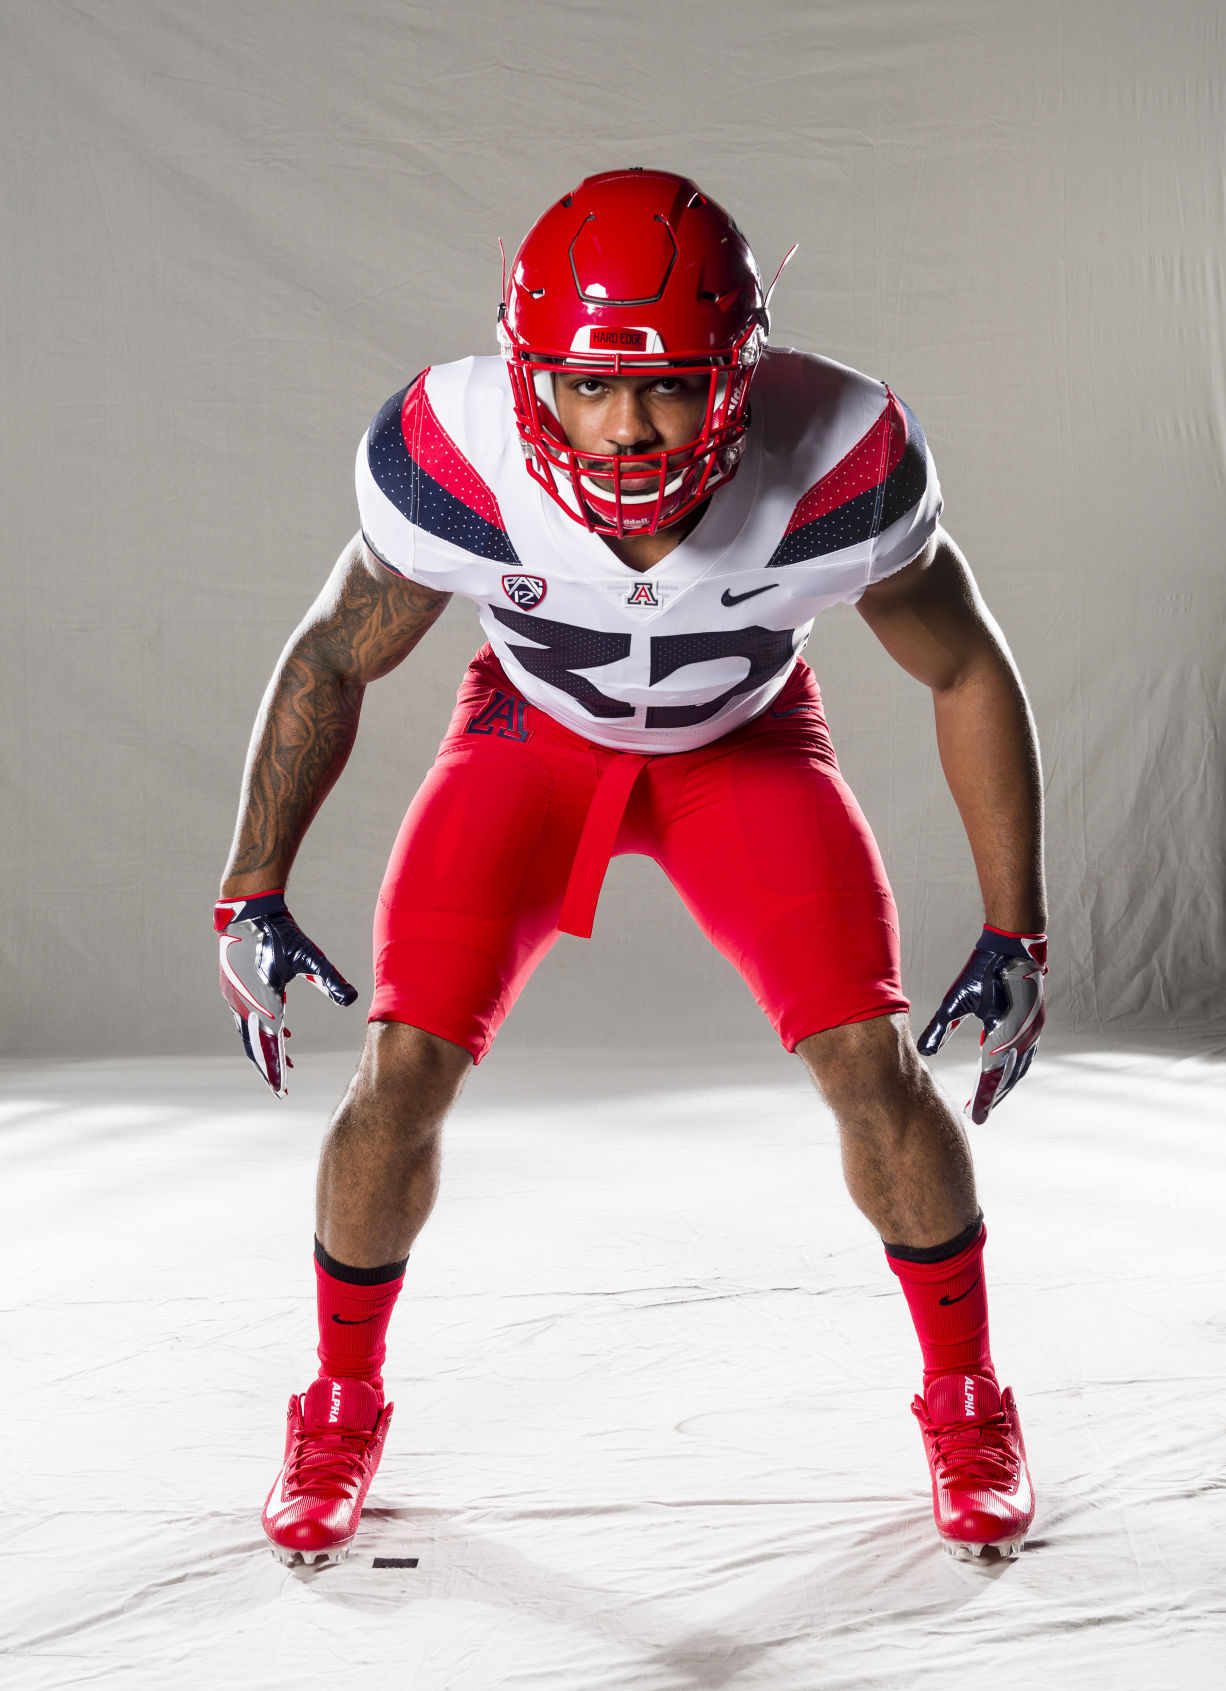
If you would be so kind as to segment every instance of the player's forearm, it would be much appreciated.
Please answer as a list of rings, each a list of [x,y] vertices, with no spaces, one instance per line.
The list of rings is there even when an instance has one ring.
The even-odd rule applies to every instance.
[[[1022,685],[1006,653],[996,650],[984,655],[955,682],[934,692],[938,744],[944,772],[967,833],[981,889],[987,923],[1012,933],[1045,933],[1047,918],[1043,862],[1043,796],[1037,735]]]
[[[299,640],[287,649],[271,682],[255,725],[244,774],[237,826],[221,887],[221,897],[246,896],[285,884],[295,855],[313,818],[345,766],[356,735],[364,687],[333,672],[316,661],[307,644]]]

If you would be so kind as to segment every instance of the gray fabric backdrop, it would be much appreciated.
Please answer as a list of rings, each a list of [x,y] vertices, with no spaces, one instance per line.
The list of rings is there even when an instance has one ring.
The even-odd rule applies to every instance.
[[[1220,542],[1226,457],[1224,330],[1226,15],[1214,0],[986,6],[979,0],[627,0],[624,4],[274,0],[8,0],[0,11],[3,332],[4,794],[3,1050],[10,1054],[222,1050],[234,1036],[216,994],[209,920],[251,718],[279,648],[355,524],[350,471],[357,438],[382,400],[425,364],[492,348],[500,233],[512,247],[542,207],[586,172],[631,162],[688,171],[735,213],[770,271],[794,239],[802,245],[777,295],[776,337],[885,376],[922,418],[943,479],[947,525],[966,550],[1026,674],[1043,739],[1049,800],[1055,1019],[1068,1028],[1207,1028],[1218,1013],[1226,930],[1222,732],[1226,627]],[[810,647],[844,765],[877,830],[902,909],[909,990],[926,1007],[965,955],[980,920],[969,856],[938,772],[927,696],[883,657],[853,611],[822,618]],[[502,1037],[539,1043],[772,1038],[734,974],[708,950],[653,865],[625,859],[612,869],[593,942],[561,941]],[[292,886],[294,912],[360,986],[369,987],[369,916],[389,842],[438,738],[478,624],[458,603],[405,668],[370,692],[355,759],[306,846]],[[361,1028],[301,989],[294,1024],[314,1044],[356,1043]]]

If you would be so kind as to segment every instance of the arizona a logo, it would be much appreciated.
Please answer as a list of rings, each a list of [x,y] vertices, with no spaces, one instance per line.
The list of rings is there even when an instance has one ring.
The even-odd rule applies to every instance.
[[[509,574],[502,577],[502,586],[508,598],[521,609],[531,610],[542,602],[547,593],[547,582],[538,576]]]
[[[658,606],[659,602],[654,585],[650,582],[640,581],[629,592],[624,603],[628,605],[639,605]]]

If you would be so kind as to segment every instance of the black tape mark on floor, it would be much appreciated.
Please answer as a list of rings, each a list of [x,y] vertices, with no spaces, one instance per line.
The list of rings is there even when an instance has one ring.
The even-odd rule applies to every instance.
[[[416,1568],[419,1564],[419,1557],[383,1557],[375,1556],[372,1562],[373,1568]]]

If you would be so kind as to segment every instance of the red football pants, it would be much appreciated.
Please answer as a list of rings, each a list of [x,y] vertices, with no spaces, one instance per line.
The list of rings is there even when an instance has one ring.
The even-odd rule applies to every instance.
[[[645,756],[605,749],[575,734],[521,699],[487,645],[468,666],[448,732],[400,830],[381,890],[375,924],[375,992],[368,1019],[405,1022],[465,1047],[479,1062],[523,987],[560,930],[587,933],[609,854],[640,853],[658,861],[707,937],[739,970],[788,1051],[812,1032],[910,1008],[901,991],[897,915],[872,831],[840,774],[810,667],[800,661],[774,705],[758,719],[695,751]]]

